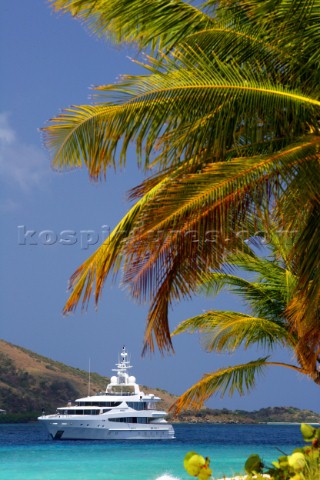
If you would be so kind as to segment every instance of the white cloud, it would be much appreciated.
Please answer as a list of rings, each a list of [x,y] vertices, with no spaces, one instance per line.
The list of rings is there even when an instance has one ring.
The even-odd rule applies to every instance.
[[[48,159],[43,151],[37,146],[30,144],[25,144],[19,140],[16,133],[10,125],[7,113],[0,113],[0,164],[1,180],[3,184],[17,187],[26,192],[31,191],[34,187],[38,188],[42,186],[50,172],[50,167]]]

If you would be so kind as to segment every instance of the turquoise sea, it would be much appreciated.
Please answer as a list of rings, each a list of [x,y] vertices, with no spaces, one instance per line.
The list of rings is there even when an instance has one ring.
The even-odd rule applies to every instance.
[[[0,480],[155,480],[166,473],[186,480],[191,478],[184,472],[182,463],[185,454],[191,450],[210,457],[214,478],[242,473],[245,459],[252,453],[259,453],[267,464],[280,455],[279,449],[289,454],[294,447],[302,444],[299,425],[251,425],[181,424],[175,425],[176,440],[166,441],[112,441],[106,442],[90,441],[53,441],[49,439],[43,425],[35,424],[0,425]]]

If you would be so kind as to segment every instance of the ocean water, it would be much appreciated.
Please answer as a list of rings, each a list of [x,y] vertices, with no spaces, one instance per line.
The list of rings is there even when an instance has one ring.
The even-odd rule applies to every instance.
[[[184,480],[192,478],[183,470],[183,457],[190,449],[210,458],[214,478],[242,473],[245,459],[252,453],[259,453],[265,462],[269,463],[280,455],[279,449],[288,454],[297,446],[303,444],[299,425],[248,425],[182,424],[175,425],[176,439],[169,441],[71,441],[53,441],[49,439],[43,425],[37,423],[33,424],[0,425],[0,480],[155,480],[162,475],[170,474]]]

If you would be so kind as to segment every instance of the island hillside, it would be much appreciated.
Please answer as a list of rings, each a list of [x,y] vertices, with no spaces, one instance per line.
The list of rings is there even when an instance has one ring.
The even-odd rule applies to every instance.
[[[88,394],[88,372],[55,361],[26,349],[0,339],[0,409],[7,411],[7,415],[0,415],[0,422],[35,420],[43,409],[48,413],[55,412],[57,406],[62,406],[68,402]],[[240,410],[232,411],[225,409],[220,410],[216,409],[202,408],[199,412],[187,411],[174,418],[169,417],[171,421],[180,422],[246,423],[275,422],[320,422],[320,414],[291,407],[270,407],[251,412]],[[142,386],[145,393],[151,392],[163,399],[158,407],[168,410],[170,406],[177,397],[164,390]],[[109,379],[96,373],[91,373],[90,377],[91,394],[105,390]]]

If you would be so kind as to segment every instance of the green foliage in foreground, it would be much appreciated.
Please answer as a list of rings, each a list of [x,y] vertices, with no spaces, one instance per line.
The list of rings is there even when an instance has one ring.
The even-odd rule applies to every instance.
[[[188,474],[194,477],[196,477],[200,480],[206,480],[211,477],[212,471],[210,468],[210,460],[207,456],[206,458],[192,451],[187,453],[184,459],[184,467]]]
[[[248,479],[253,478],[256,480],[263,480],[267,474],[271,480],[319,480],[320,476],[320,429],[306,424],[301,424],[301,432],[305,441],[312,444],[301,448],[296,448],[291,455],[281,455],[278,460],[273,462],[271,467],[266,467],[263,461],[258,454],[251,454],[246,461],[244,466]],[[186,455],[184,459],[184,467],[188,474],[201,480],[207,480],[211,478],[212,472],[210,466],[210,460],[207,456],[206,458],[190,450]]]
[[[277,461],[272,462],[272,467],[265,469],[262,459],[256,454],[250,456],[245,463],[245,470],[250,475],[257,475],[265,473],[275,480],[315,480],[320,478],[320,429],[306,424],[301,424],[301,430],[304,440],[312,444],[301,448],[296,448],[291,455],[283,455],[279,457]]]

